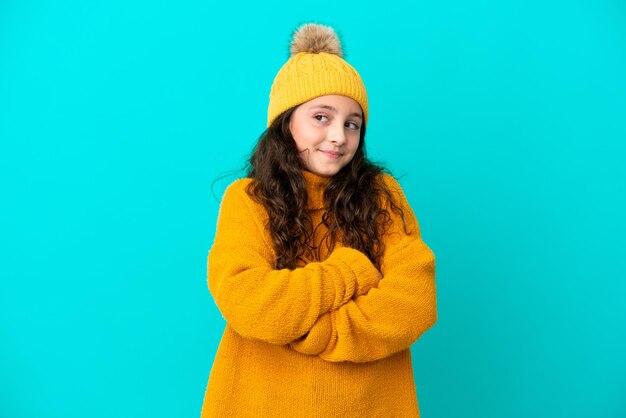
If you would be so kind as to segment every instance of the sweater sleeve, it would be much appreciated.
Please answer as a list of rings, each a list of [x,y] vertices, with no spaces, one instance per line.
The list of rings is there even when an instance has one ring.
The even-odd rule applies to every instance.
[[[435,257],[433,251],[421,240],[419,224],[400,187],[392,176],[387,176],[386,181],[396,192],[407,219],[407,226],[415,231],[409,235],[404,232],[401,219],[394,214],[394,224],[385,236],[385,249],[381,269],[383,276],[377,288],[373,288],[366,294],[357,296],[336,309],[323,314],[317,320],[307,334],[290,343],[290,347],[304,354],[316,355],[327,361],[336,362],[344,361],[357,362],[365,362],[377,360],[391,355],[407,348],[437,321],[435,278]]]
[[[313,262],[296,269],[275,269],[276,257],[265,232],[260,211],[265,209],[249,197],[245,191],[245,178],[232,183],[225,191],[219,210],[215,240],[207,258],[208,287],[221,314],[234,331],[242,336],[282,345],[294,340],[309,331],[319,316],[339,307],[354,296],[365,293],[379,283],[379,272],[366,255],[350,248],[336,248],[324,262]]]

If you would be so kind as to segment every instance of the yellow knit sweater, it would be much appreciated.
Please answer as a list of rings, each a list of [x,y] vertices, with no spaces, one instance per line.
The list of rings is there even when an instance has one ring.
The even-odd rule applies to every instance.
[[[418,222],[400,186],[392,176],[383,173],[384,180],[395,192],[404,209],[410,235],[405,234],[401,219],[386,206],[394,221],[385,239],[385,250],[380,272],[362,252],[338,244],[330,254],[324,252],[327,246],[321,245],[321,261],[306,260],[295,269],[276,270],[276,257],[269,232],[265,228],[268,215],[263,206],[250,198],[244,190],[250,178],[238,179],[228,186],[221,202],[214,243],[208,255],[208,286],[216,304],[227,323],[212,366],[202,408],[202,417],[400,417],[419,417],[418,405],[409,346],[436,322],[435,255],[421,239]],[[314,226],[320,224],[323,211],[323,191],[330,179],[303,170],[308,192],[308,208]],[[315,233],[316,246],[324,233],[322,224]]]

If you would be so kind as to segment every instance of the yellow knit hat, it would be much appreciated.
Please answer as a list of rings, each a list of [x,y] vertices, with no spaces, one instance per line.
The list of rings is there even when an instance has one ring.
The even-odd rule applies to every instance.
[[[320,96],[332,94],[338,94],[352,98],[360,104],[364,115],[364,123],[367,123],[368,113],[367,93],[363,82],[359,74],[349,63],[344,60],[340,42],[336,34],[332,28],[317,24],[309,23],[301,26],[294,33],[290,48],[291,56],[278,72],[271,87],[269,98],[267,128],[281,114],[290,108]]]

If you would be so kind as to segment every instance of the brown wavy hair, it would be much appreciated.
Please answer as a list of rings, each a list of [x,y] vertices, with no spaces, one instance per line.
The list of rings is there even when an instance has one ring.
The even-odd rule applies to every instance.
[[[276,269],[288,268],[293,270],[304,254],[313,254],[313,259],[320,261],[319,248],[313,246],[314,227],[306,208],[308,199],[305,180],[301,172],[305,167],[299,157],[294,139],[289,128],[289,120],[297,105],[284,112],[261,135],[246,165],[246,176],[253,179],[247,187],[246,192],[265,207],[269,216],[269,227],[277,257]],[[324,192],[324,206],[326,210],[322,217],[322,222],[328,229],[322,238],[331,253],[339,237],[343,246],[354,248],[365,254],[379,270],[384,247],[382,236],[392,222],[389,212],[385,209],[382,197],[386,196],[390,208],[401,216],[406,231],[404,212],[382,179],[382,172],[389,174],[389,170],[367,159],[365,145],[365,124],[361,128],[359,145],[352,160],[331,178]]]

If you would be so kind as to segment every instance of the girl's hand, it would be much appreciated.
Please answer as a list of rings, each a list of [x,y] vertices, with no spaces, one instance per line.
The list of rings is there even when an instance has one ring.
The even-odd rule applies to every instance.
[[[370,289],[378,286],[379,281],[383,278],[382,273],[378,270],[377,269],[377,274],[378,276],[376,281],[365,286],[361,287],[356,291],[355,296],[359,296],[367,294]]]

